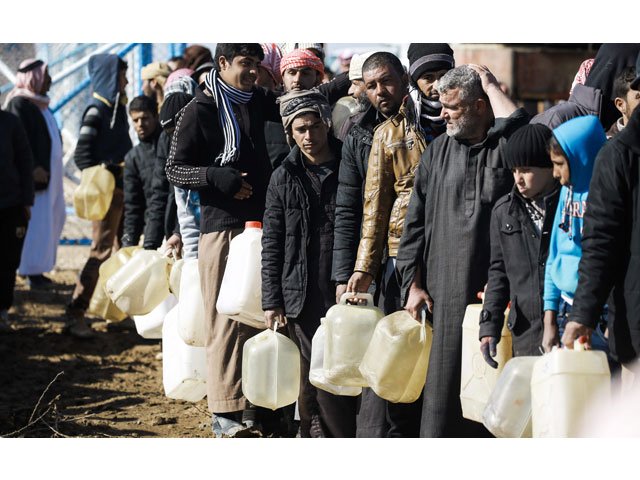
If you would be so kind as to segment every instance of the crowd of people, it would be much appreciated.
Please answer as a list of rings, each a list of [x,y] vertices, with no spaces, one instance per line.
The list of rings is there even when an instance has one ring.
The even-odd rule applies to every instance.
[[[487,66],[457,64],[450,44],[412,43],[407,52],[408,68],[392,53],[381,51],[341,55],[335,76],[325,66],[323,43],[219,44],[214,51],[191,44],[182,56],[142,67],[143,95],[127,100],[127,64],[115,54],[96,54],[88,62],[93,97],[84,112],[73,159],[80,170],[103,163],[115,177],[116,185],[110,208],[102,221],[94,221],[90,252],[67,306],[68,332],[82,340],[95,335],[86,317],[101,265],[120,246],[142,245],[145,249],[172,248],[185,258],[197,258],[206,315],[207,399],[214,437],[247,436],[274,433],[316,437],[489,437],[484,425],[463,418],[459,399],[463,318],[467,305],[477,303],[477,292],[485,292],[478,339],[485,361],[492,367],[505,320],[513,338],[513,356],[541,355],[557,347],[572,348],[577,338],[606,353],[612,373],[638,385],[640,342],[640,225],[639,218],[640,94],[640,44],[605,44],[581,65],[567,100],[535,115],[518,106]],[[62,142],[46,96],[51,83],[46,63],[35,58],[21,62],[15,86],[0,113],[0,230],[0,328],[8,333],[16,270],[35,288],[47,286],[65,216],[62,192]],[[385,315],[406,309],[418,322],[425,311],[434,331],[424,394],[414,403],[391,403],[367,388],[357,397],[333,395],[309,383],[311,340],[327,310],[346,293],[371,293]],[[266,327],[281,329],[300,349],[302,369],[297,424],[292,407],[271,411],[250,404],[242,392],[242,347],[258,330],[218,313],[216,306],[231,242],[249,221],[262,223],[262,305]],[[133,147],[128,127],[132,124],[139,141]]]

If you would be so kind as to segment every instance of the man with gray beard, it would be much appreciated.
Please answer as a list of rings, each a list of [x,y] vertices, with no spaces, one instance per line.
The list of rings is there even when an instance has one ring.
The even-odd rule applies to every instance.
[[[401,296],[403,306],[416,320],[420,320],[420,311],[426,306],[431,314],[434,332],[423,402],[420,437],[461,437],[488,436],[487,432],[481,424],[463,419],[459,400],[462,332],[462,322],[466,306],[477,301],[476,294],[486,285],[490,256],[489,231],[491,211],[497,199],[509,192],[513,184],[513,177],[503,158],[504,145],[511,134],[528,121],[528,114],[513,103],[500,89],[498,81],[485,66],[465,65],[451,70],[441,77],[437,85],[447,135],[440,135],[426,149],[419,163],[397,256],[397,269],[402,279]]]

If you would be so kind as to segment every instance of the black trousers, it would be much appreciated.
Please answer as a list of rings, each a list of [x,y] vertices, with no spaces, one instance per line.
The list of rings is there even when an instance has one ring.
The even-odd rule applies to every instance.
[[[28,222],[24,205],[4,209],[0,209],[0,310],[8,309],[12,306],[16,275],[16,271],[20,263],[22,249],[27,228]]]
[[[311,353],[311,343],[312,337],[320,323],[320,317],[309,308],[305,307],[299,319],[295,320],[289,319],[288,328],[290,337],[299,348],[301,355],[301,383],[298,401],[298,407],[300,418],[300,429],[301,437],[323,436],[337,438],[354,438],[356,434],[356,419],[357,397],[335,395],[317,388],[310,383],[309,376]],[[317,428],[321,426],[321,431]]]
[[[387,437],[419,438],[422,408],[422,394],[414,403],[394,403],[386,401],[386,418],[389,425],[389,429],[386,434]],[[380,298],[379,304],[386,315],[393,313],[402,309],[401,294],[400,286],[395,268],[395,258],[389,258],[385,267],[382,280]]]

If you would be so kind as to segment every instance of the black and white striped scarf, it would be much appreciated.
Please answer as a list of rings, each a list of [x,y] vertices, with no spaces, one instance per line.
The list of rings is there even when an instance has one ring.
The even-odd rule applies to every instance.
[[[218,72],[213,68],[207,76],[205,82],[206,87],[212,95],[218,109],[220,123],[223,129],[225,143],[223,151],[216,157],[215,164],[219,166],[225,166],[236,161],[239,155],[241,132],[234,112],[231,104],[233,103],[241,105],[249,102],[252,98],[253,92],[245,92],[228,85],[219,76]]]
[[[441,116],[442,105],[439,101],[430,100],[423,96],[418,88],[411,88],[409,93],[412,99],[415,111],[416,126],[421,130],[425,137],[425,140],[429,143],[436,137],[446,130],[446,122]]]

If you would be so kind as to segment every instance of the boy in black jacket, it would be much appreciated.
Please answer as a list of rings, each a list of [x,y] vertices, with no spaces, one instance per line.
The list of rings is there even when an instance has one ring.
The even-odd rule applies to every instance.
[[[154,169],[158,160],[158,142],[162,130],[159,121],[155,98],[140,96],[133,99],[129,107],[130,116],[140,143],[131,149],[125,156],[124,177],[124,229],[122,240],[122,247],[138,245],[141,235],[146,227],[153,190],[152,186]]]
[[[495,369],[498,365],[493,358],[496,354],[496,346],[500,339],[504,320],[504,312],[511,301],[507,325],[512,332],[514,356],[539,355],[543,332],[543,309],[542,296],[544,285],[545,264],[549,245],[551,228],[558,201],[559,187],[553,176],[553,166],[546,146],[553,132],[542,124],[530,124],[519,129],[508,140],[505,151],[506,162],[513,172],[515,184],[512,192],[498,200],[492,212],[490,232],[491,244],[491,259],[483,310],[480,317],[480,343],[485,361]]]
[[[328,309],[335,303],[334,290],[331,274],[335,212],[341,142],[329,136],[331,121],[331,108],[325,97],[316,90],[291,91],[280,98],[280,110],[287,135],[295,141],[295,145],[288,156],[272,175],[267,193],[262,244],[262,303],[267,327],[287,324],[290,336],[301,350],[301,390],[298,402],[300,417],[300,433],[302,437],[355,437],[356,398],[337,396],[315,388],[309,381],[311,339]]]

